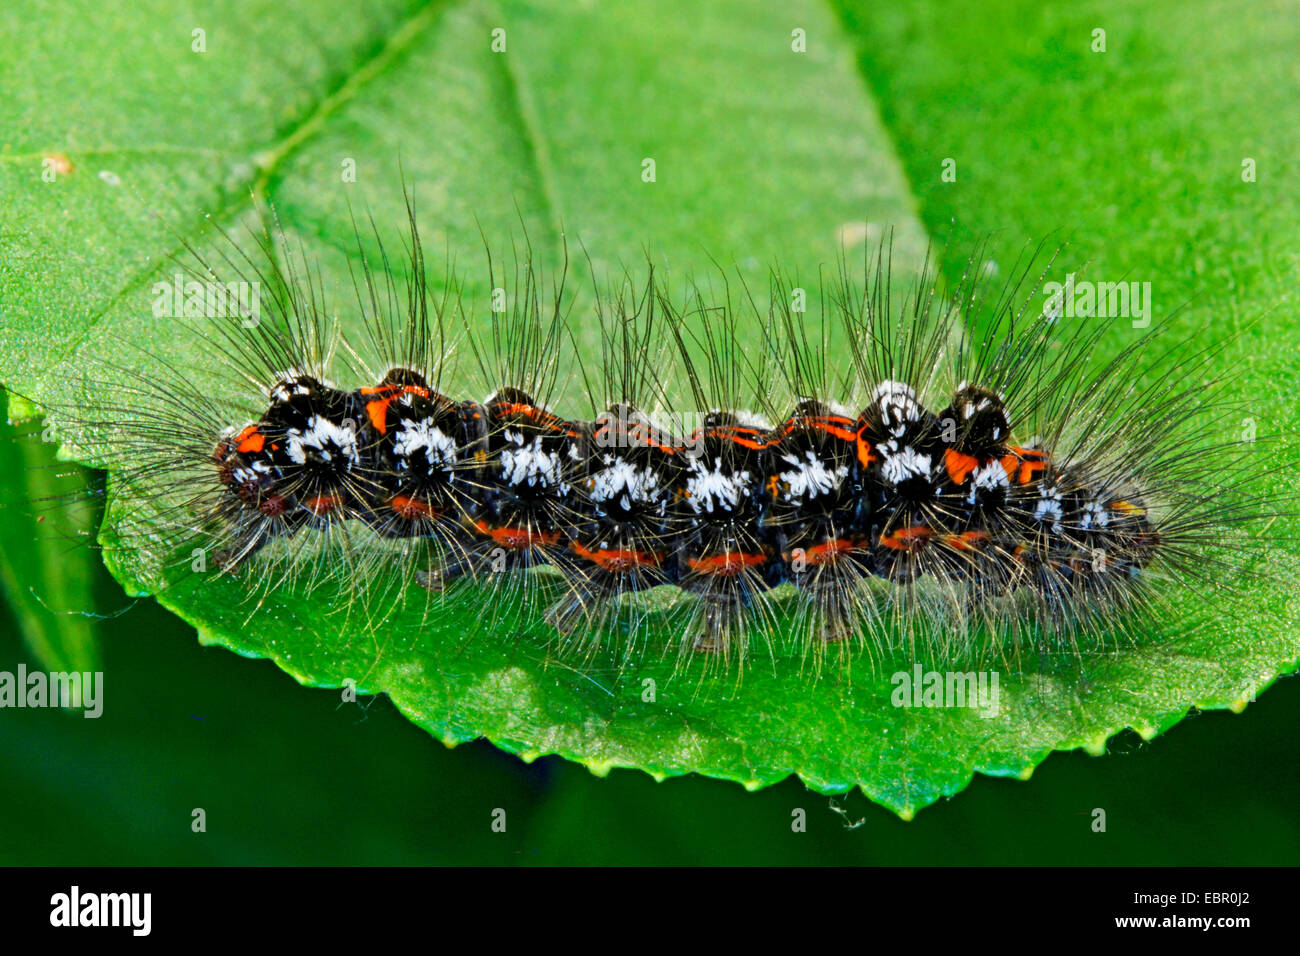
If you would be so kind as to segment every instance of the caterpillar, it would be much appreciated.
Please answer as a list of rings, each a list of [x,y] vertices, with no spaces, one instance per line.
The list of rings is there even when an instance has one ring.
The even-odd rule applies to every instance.
[[[747,663],[755,647],[810,658],[819,673],[832,651],[845,660],[902,645],[934,655],[1055,653],[1139,638],[1170,590],[1211,585],[1251,564],[1236,529],[1265,515],[1267,504],[1249,491],[1259,477],[1249,447],[1226,434],[1232,411],[1212,373],[1214,353],[1152,329],[1100,360],[1104,322],[1068,322],[1042,307],[1042,283],[1057,259],[1031,247],[1007,284],[994,288],[977,250],[949,288],[931,263],[911,279],[895,275],[887,242],[819,277],[817,312],[800,307],[804,290],[775,268],[762,295],[720,270],[715,282],[677,281],[652,262],[602,281],[592,266],[587,303],[570,290],[568,258],[549,276],[525,248],[508,279],[488,252],[488,301],[472,299],[450,266],[434,281],[411,202],[402,257],[390,258],[379,229],[355,230],[357,271],[343,297],[325,287],[308,251],[265,220],[249,245],[220,230],[216,256],[189,245],[185,273],[200,283],[255,283],[262,308],[258,322],[200,315],[193,332],[212,373],[201,381],[164,357],[141,352],[141,369],[112,369],[119,402],[49,409],[74,423],[119,489],[154,512],[140,535],[120,534],[118,548],[154,553],[162,586],[172,586],[199,542],[220,573],[246,581],[250,616],[267,589],[303,579],[310,591],[334,580],[333,601],[383,609],[369,585],[385,562],[403,567],[401,601],[475,601],[486,641],[509,608],[534,621],[538,638],[579,662],[599,653],[674,655],[681,665]]]

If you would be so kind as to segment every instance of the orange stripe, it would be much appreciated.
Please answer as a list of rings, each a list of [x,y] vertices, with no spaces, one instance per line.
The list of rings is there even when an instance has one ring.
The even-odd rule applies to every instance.
[[[241,453],[259,453],[263,451],[265,443],[265,436],[260,433],[256,425],[249,425],[236,436],[237,445],[236,450]]]
[[[857,446],[857,459],[864,469],[868,468],[872,462],[877,458],[871,454],[871,445],[865,438],[859,437],[856,442]]]
[[[341,503],[337,496],[329,495],[318,495],[303,500],[303,505],[315,514],[323,516],[328,514],[337,509]]]
[[[579,433],[571,428],[570,423],[549,412],[531,405],[520,403],[501,402],[491,406],[494,414],[498,416],[517,415],[527,418],[540,426],[552,431],[562,432],[569,437],[580,437]]]
[[[980,465],[979,459],[959,452],[951,448],[947,448],[944,457],[946,470],[953,481],[957,484],[963,484],[972,471]]]
[[[492,528],[480,519],[474,526],[478,531],[504,547],[514,550],[520,550],[537,546],[546,546],[555,544],[559,537],[558,533],[548,533],[536,532],[530,529],[511,526]]]
[[[855,421],[841,416],[828,416],[824,417],[803,417],[788,419],[784,426],[783,435],[787,436],[800,427],[822,431],[842,440],[850,442],[855,442],[858,436],[854,429]]]
[[[1034,449],[1014,446],[1009,450],[1023,458],[1046,461],[1048,458],[1047,451],[1040,449]]]
[[[1012,447],[1009,454],[999,459],[1004,469],[1012,480],[1019,484],[1027,484],[1034,480],[1036,474],[1046,470],[1049,459],[1045,451],[1037,449],[1029,449],[1017,447]]]
[[[988,533],[981,531],[968,531],[957,534],[944,535],[943,543],[956,550],[965,551],[978,551],[981,545],[987,542],[990,537]]]
[[[390,505],[394,511],[401,517],[410,520],[436,517],[441,513],[427,502],[417,498],[399,495],[392,498]]]
[[[593,551],[576,542],[570,542],[570,548],[582,558],[612,572],[627,572],[640,567],[658,565],[662,563],[663,555],[651,552],[632,550],[602,549]]]
[[[380,395],[391,398],[404,394],[416,394],[427,398],[431,393],[423,387],[412,385],[401,385],[394,383],[390,383],[378,386],[359,388],[360,395]]]
[[[762,431],[750,428],[738,426],[723,426],[706,430],[706,434],[725,439],[734,443],[753,450],[763,450],[774,445],[775,441]],[[760,436],[757,438],[748,438],[740,436]]]
[[[689,568],[697,573],[723,577],[734,576],[742,572],[745,568],[766,563],[768,559],[766,555],[735,552],[729,552],[721,554],[688,559]]]
[[[806,564],[817,566],[835,563],[843,556],[860,550],[855,544],[847,540],[838,538],[829,540],[823,543],[804,550],[803,559]],[[783,554],[784,559],[788,562],[794,560],[793,553]]]
[[[382,435],[386,434],[386,418],[387,410],[392,400],[392,396],[367,402],[365,408],[370,421],[374,428]]]
[[[361,395],[378,395],[382,397],[366,403],[366,412],[371,423],[380,434],[386,434],[386,417],[388,406],[401,395],[413,394],[423,398],[431,398],[432,394],[428,389],[413,385],[388,384],[374,387],[365,387],[359,390]]]
[[[864,469],[877,459],[871,454],[871,444],[862,436],[867,426],[854,420],[839,416],[828,417],[808,417],[788,420],[784,425],[783,436],[787,436],[800,427],[818,430],[855,446],[856,457]],[[776,441],[769,441],[765,447],[776,444]]]
[[[1026,462],[1020,467],[1019,484],[1029,484],[1034,480],[1036,473],[1041,472],[1046,470],[1046,463],[1042,462]]]
[[[621,434],[641,447],[653,448],[668,454],[674,454],[680,449],[652,440],[648,427],[641,423],[635,423],[625,430]],[[609,439],[600,437],[619,433],[612,424],[608,422],[597,429],[594,435],[598,444]]]
[[[633,437],[643,445],[647,447],[651,447],[666,453],[671,454],[675,453],[675,449],[671,446],[653,440],[649,435],[654,433],[647,426],[642,423],[637,423],[628,431],[629,436]]]
[[[892,534],[881,537],[881,545],[896,550],[913,552],[920,550],[933,534],[932,530],[922,525],[903,527]]]

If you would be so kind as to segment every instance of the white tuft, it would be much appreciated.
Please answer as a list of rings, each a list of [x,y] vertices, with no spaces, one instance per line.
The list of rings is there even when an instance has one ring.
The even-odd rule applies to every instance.
[[[825,463],[818,459],[814,451],[808,449],[805,453],[805,460],[801,461],[794,455],[782,455],[782,460],[793,466],[791,470],[781,472],[779,476],[782,482],[789,486],[788,500],[799,500],[827,494],[839,487],[847,477],[849,470],[847,465],[841,464],[833,470],[827,468]]]
[[[690,475],[687,481],[688,500],[696,514],[735,510],[741,499],[750,489],[750,471],[723,472],[721,459],[715,457],[712,470],[708,470],[700,458],[690,458]]]
[[[898,449],[897,442],[892,439],[880,448],[882,453],[881,473],[885,481],[896,486],[909,479],[916,477],[923,477],[928,480],[931,478],[932,462],[930,455],[920,452],[911,445]]]
[[[409,465],[405,460],[422,450],[432,467],[444,467],[454,464],[456,460],[456,448],[454,440],[435,425],[433,418],[425,418],[418,422],[407,419],[402,421],[401,429],[394,434],[394,454],[402,460],[399,467],[408,469]]]
[[[312,415],[305,429],[289,429],[286,434],[286,453],[293,462],[300,465],[306,463],[309,453],[324,462],[332,462],[334,453],[340,454],[346,461],[348,468],[359,461],[355,427],[350,420],[340,425],[320,415]]]
[[[638,469],[624,458],[611,455],[603,455],[602,462],[605,466],[593,474],[590,496],[593,501],[604,502],[619,497],[623,499],[619,505],[628,510],[633,502],[640,504],[651,503],[659,498],[658,488],[659,476],[651,469]]]
[[[545,451],[541,435],[535,436],[530,444],[525,444],[523,434],[517,430],[507,429],[504,434],[505,440],[517,447],[504,449],[501,453],[502,479],[512,486],[527,485],[531,487],[540,485],[544,488],[558,488],[561,493],[568,493],[568,486],[562,482],[562,468],[558,453]]]

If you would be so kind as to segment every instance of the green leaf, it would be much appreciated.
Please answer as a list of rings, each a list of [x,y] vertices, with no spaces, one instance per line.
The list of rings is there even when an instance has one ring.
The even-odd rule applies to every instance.
[[[398,170],[413,187],[429,246],[468,256],[485,235],[498,244],[526,233],[543,263],[558,263],[564,236],[581,239],[600,272],[636,263],[647,249],[679,275],[708,271],[712,255],[765,288],[766,265],[778,260],[809,276],[836,257],[841,240],[862,242],[864,222],[894,226],[898,269],[917,263],[925,238],[891,141],[857,72],[844,31],[827,9],[809,2],[762,10],[740,2],[579,8],[563,3],[376,4],[360,17],[339,17],[327,3],[233,2],[197,19],[165,3],[135,6],[112,28],[120,43],[103,47],[98,8],[60,9],[57,49],[17,42],[39,26],[0,12],[0,44],[23,53],[0,65],[0,87],[14,91],[0,161],[0,191],[14,199],[6,214],[0,294],[0,380],[47,406],[112,398],[71,389],[77,369],[140,365],[139,342],[200,378],[211,354],[196,354],[192,337],[149,312],[151,282],[170,274],[171,232],[197,237],[195,210],[233,227],[254,199],[272,201],[287,231],[321,255],[324,280],[346,303],[352,210],[366,210],[383,228],[404,216]],[[304,684],[385,692],[415,722],[450,744],[482,736],[524,757],[555,752],[602,772],[623,765],[662,775],[698,772],[761,787],[796,772],[809,786],[832,793],[855,787],[904,816],[965,786],[974,772],[1026,776],[1053,748],[1103,749],[1108,736],[1129,725],[1149,736],[1175,723],[1190,706],[1238,706],[1297,660],[1296,609],[1283,584],[1258,595],[1248,615],[1218,620],[1190,599],[1151,645],[1002,675],[1002,708],[989,720],[966,710],[891,707],[888,671],[808,681],[796,659],[757,663],[738,680],[672,680],[672,664],[649,660],[632,670],[598,665],[585,674],[551,657],[523,624],[482,635],[474,605],[428,611],[421,599],[379,624],[321,593],[278,588],[252,609],[238,581],[213,577],[157,595],[211,643],[273,661]],[[890,76],[915,79],[906,104],[883,82],[890,122],[911,121],[898,135],[914,182],[929,184],[945,155],[962,156],[950,206],[925,184],[926,218],[937,230],[958,209],[974,234],[1009,221],[967,223],[964,216],[1002,201],[1006,216],[1058,196],[1047,175],[1031,191],[1014,185],[1034,163],[1029,123],[982,138],[999,100],[966,87],[951,58],[1005,23],[951,37],[943,19],[889,13],[880,28],[893,43]],[[1098,229],[1108,269],[1142,266],[1164,232],[1148,209],[1147,245],[1125,260],[1117,230]],[[131,591],[154,588],[149,556],[118,555],[111,568]],[[958,132],[1004,177],[968,188]],[[109,550],[120,538],[112,517],[149,528],[147,504],[118,501],[101,538]],[[1031,62],[1016,79],[1046,96],[1061,76]],[[1291,429],[1295,410],[1272,388],[1260,408]],[[31,78],[54,75],[78,95],[51,101]],[[1246,316],[1276,303],[1277,282],[1256,284]],[[1176,47],[1161,47],[1160,70],[1192,69]],[[65,452],[86,456],[85,439],[65,420]],[[979,123],[943,127],[954,106],[970,106]],[[1278,553],[1278,582],[1294,579],[1295,559]],[[807,53],[791,50],[792,30],[806,30]],[[492,52],[492,30],[505,29],[506,52]],[[192,52],[193,30],[204,29],[207,53]],[[1279,315],[1268,333],[1295,342]],[[1261,389],[1261,361],[1241,387]],[[485,294],[481,278],[471,273],[468,298]],[[927,53],[924,67],[908,63],[913,45]],[[642,180],[646,159],[655,160],[655,182]],[[44,183],[42,160],[61,174]]]

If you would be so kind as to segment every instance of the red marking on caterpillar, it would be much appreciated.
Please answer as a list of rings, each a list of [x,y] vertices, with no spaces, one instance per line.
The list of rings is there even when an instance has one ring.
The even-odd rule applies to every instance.
[[[1018,483],[1024,485],[1029,484],[1037,479],[1040,474],[1046,470],[1048,463],[1047,454],[1041,450],[1012,447],[1010,453],[1001,459],[1002,468]]]
[[[554,545],[559,541],[560,536],[558,532],[541,532],[529,527],[509,526],[493,527],[482,521],[478,521],[473,525],[479,533],[505,548],[516,550],[526,550],[534,547]]]
[[[1188,344],[1146,354],[1146,337],[1117,351],[1100,369],[1087,365],[1106,327],[1067,329],[1031,307],[1039,281],[1027,267],[1002,295],[984,296],[972,278],[947,291],[927,272],[901,305],[886,312],[887,268],[855,278],[848,267],[823,291],[824,318],[792,311],[788,284],[775,273],[764,306],[739,306],[694,287],[683,302],[648,271],[642,291],[592,289],[599,356],[593,367],[577,353],[563,271],[549,285],[527,258],[517,268],[511,309],[501,314],[478,300],[431,306],[418,232],[412,219],[406,277],[363,269],[361,338],[346,341],[322,290],[306,287],[311,265],[256,264],[280,311],[252,330],[213,319],[199,334],[210,360],[244,388],[243,408],[217,401],[179,375],[140,382],[123,405],[139,426],[96,451],[124,483],[170,506],[164,516],[188,537],[198,528],[224,571],[256,569],[250,593],[307,575],[342,574],[337,600],[363,600],[376,562],[398,562],[404,580],[425,584],[430,601],[476,600],[485,641],[503,605],[524,606],[539,639],[587,653],[637,648],[689,658],[746,659],[756,638],[780,652],[820,656],[832,644],[847,655],[941,631],[944,646],[1053,650],[1134,638],[1170,588],[1193,586],[1215,574],[1214,546],[1268,509],[1242,492],[1255,479],[1246,452],[1217,433],[1220,396],[1204,375],[1208,354]],[[656,588],[675,589],[675,599],[652,613],[639,600]],[[310,532],[337,550],[320,557],[295,545]],[[558,578],[560,595],[542,593],[537,570]]]
[[[749,568],[764,565],[770,560],[770,556],[765,554],[723,553],[706,555],[698,558],[688,558],[689,567],[696,573],[713,576],[728,577],[739,575]]]
[[[607,571],[623,573],[642,568],[661,565],[665,555],[648,552],[631,550],[601,549],[595,550],[588,549],[579,542],[575,541],[569,544],[575,554]]]
[[[893,550],[909,552],[920,552],[936,534],[932,529],[920,525],[901,528],[889,534],[883,535],[880,540],[883,546]]]
[[[807,549],[797,556],[789,552],[784,554],[785,561],[793,561],[801,559],[808,564],[819,565],[833,564],[849,555],[863,550],[862,545],[845,539],[832,539]]]
[[[390,504],[394,512],[402,517],[412,521],[424,518],[434,518],[440,513],[427,502],[399,494],[391,499]]]
[[[265,443],[265,437],[258,430],[257,425],[248,425],[235,438],[235,450],[241,453],[259,453],[263,451]]]
[[[970,455],[964,454],[954,449],[950,448],[945,450],[944,455],[945,465],[948,475],[954,483],[960,485],[964,483],[971,473],[981,464],[980,459]],[[1005,461],[1002,467],[1006,468]]]

